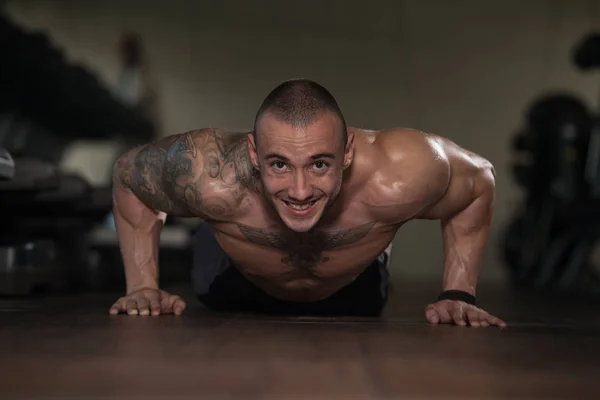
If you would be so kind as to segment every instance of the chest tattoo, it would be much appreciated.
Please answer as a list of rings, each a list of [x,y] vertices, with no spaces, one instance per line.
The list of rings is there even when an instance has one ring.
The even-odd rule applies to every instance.
[[[337,231],[329,231],[317,230],[307,233],[285,232],[270,231],[263,229],[258,229],[238,223],[237,226],[246,239],[253,243],[277,249],[288,254],[280,260],[285,264],[291,265],[295,267],[308,269],[313,268],[320,263],[328,262],[328,258],[322,255],[323,252],[359,242],[369,233],[375,224],[375,221],[351,228]]]

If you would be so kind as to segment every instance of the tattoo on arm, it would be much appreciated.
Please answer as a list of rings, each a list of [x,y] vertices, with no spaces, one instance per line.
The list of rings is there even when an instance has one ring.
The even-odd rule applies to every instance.
[[[163,211],[170,215],[203,217],[208,219],[225,217],[235,209],[235,199],[240,197],[242,190],[255,188],[256,174],[250,162],[247,147],[247,139],[245,134],[224,134],[217,130],[209,130],[193,131],[169,137],[154,143],[143,146],[134,156],[124,156],[116,165],[117,183],[131,190],[144,204],[153,209]],[[219,186],[219,195],[213,194],[209,188]]]
[[[230,185],[234,185],[238,184],[247,189],[252,190],[256,190],[256,185],[258,177],[258,172],[253,168],[247,146],[247,134],[234,134],[224,135],[214,131],[213,135],[216,148],[210,159],[210,176],[214,178],[219,178]]]

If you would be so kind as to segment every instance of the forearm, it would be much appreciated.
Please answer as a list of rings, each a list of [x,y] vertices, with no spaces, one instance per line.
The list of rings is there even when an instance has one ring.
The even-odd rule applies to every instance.
[[[164,169],[166,150],[174,138],[169,138],[163,141],[133,149],[120,157],[115,166],[113,173],[113,206],[115,222],[125,273],[128,294],[142,287],[158,288],[158,279],[159,275],[158,260],[161,230],[167,213],[172,214],[174,207],[161,181],[160,169]]]
[[[449,218],[441,221],[443,237],[444,253],[444,265],[443,290],[461,290],[475,295],[477,281],[484,253],[488,242],[493,214],[494,192],[493,180],[488,175],[480,185],[484,187],[463,210]]]
[[[160,235],[163,224],[162,213],[157,213],[146,206],[130,191],[116,184],[113,191],[114,205],[114,215],[119,244],[124,265],[127,289],[127,294],[143,287],[158,288],[158,259]]]

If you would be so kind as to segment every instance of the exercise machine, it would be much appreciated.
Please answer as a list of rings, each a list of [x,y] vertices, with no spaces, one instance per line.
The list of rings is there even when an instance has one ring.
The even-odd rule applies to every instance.
[[[574,292],[600,292],[600,270],[593,256],[600,237],[600,114],[591,109],[580,96],[571,92],[557,92],[545,94],[534,100],[526,113],[524,126],[515,136],[511,146],[516,157],[512,167],[514,179],[525,191],[522,203],[517,213],[505,229],[502,242],[505,263],[508,267],[512,281],[517,287],[551,291]],[[573,62],[581,71],[594,72],[600,67],[600,35],[590,34],[576,44],[573,54]]]

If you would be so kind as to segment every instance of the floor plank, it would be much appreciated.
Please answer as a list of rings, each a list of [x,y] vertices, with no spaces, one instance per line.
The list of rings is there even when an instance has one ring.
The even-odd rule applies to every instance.
[[[95,294],[82,296],[0,300],[0,398],[192,398],[313,399],[317,398],[498,399],[600,398],[600,386],[596,383],[600,368],[600,313],[596,312],[599,300],[546,298],[513,295],[502,289],[491,289],[481,295],[482,306],[506,319],[508,328],[470,328],[428,325],[421,311],[436,292],[434,287],[407,287],[395,292],[385,316],[378,319],[276,318],[245,315],[219,315],[205,312],[188,296],[189,308],[183,316],[133,317],[108,315],[108,308],[115,295]]]

